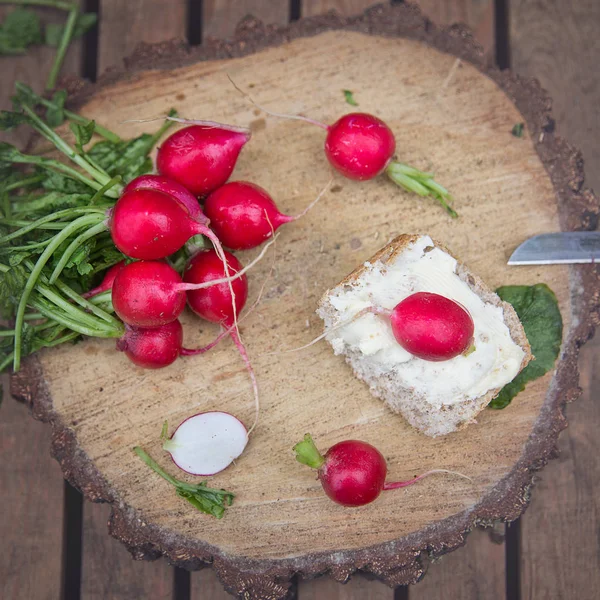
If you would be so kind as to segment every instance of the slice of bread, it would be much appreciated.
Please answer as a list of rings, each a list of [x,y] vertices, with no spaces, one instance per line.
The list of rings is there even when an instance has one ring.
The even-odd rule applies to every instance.
[[[401,413],[410,424],[426,435],[434,437],[456,431],[475,421],[475,417],[499,393],[500,389],[520,372],[533,357],[524,330],[514,309],[486,286],[483,281],[455,259],[444,246],[425,235],[400,235],[322,296],[316,313],[324,320],[328,339],[337,354],[343,354],[357,377],[367,383],[375,396],[385,401],[393,411]],[[405,297],[417,291],[428,291],[445,295],[463,304],[473,317],[475,328],[475,351],[470,355],[439,362],[426,361],[409,354],[396,343],[386,317],[367,314],[346,325],[357,312],[366,306],[379,305],[390,310]]]

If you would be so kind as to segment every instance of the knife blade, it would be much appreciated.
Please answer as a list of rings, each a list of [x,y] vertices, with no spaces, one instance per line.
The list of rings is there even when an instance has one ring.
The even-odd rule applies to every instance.
[[[508,260],[508,265],[564,264],[578,264],[600,262],[600,231],[592,232],[563,232],[535,235],[519,245]]]

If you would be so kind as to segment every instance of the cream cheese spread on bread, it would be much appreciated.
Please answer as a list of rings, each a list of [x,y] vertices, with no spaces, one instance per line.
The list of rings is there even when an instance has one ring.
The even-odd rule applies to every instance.
[[[524,351],[513,339],[505,321],[503,307],[483,300],[458,274],[456,259],[434,244],[430,236],[420,236],[389,262],[366,263],[360,277],[337,287],[328,296],[329,303],[335,310],[335,322],[331,318],[331,311],[320,308],[318,312],[326,321],[327,327],[349,320],[361,310],[370,306],[392,309],[403,299],[416,292],[434,292],[461,303],[470,313],[474,323],[474,352],[441,362],[428,361],[415,357],[402,348],[395,340],[388,318],[373,314],[367,314],[348,324],[332,331],[327,337],[336,354],[360,353],[362,366],[376,377],[385,377],[393,373],[395,378],[401,378],[403,387],[411,389],[432,406],[445,406],[483,396],[490,390],[501,388],[519,373],[525,355]]]

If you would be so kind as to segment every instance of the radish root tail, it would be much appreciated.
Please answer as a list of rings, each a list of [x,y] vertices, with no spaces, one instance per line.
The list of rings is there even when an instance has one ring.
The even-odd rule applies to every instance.
[[[329,130],[329,126],[323,123],[304,116],[279,113],[270,110],[262,106],[253,100],[253,98],[246,92],[239,87],[233,80],[229,74],[227,74],[228,79],[236,90],[254,106],[265,113],[273,117],[291,120],[299,120],[319,127],[327,131]]]
[[[412,479],[407,481],[393,482],[385,483],[382,490],[389,490],[407,487],[429,476],[434,474],[443,473],[455,475],[460,477],[466,479],[471,482],[474,481],[469,477],[459,472],[443,469],[435,469],[426,472]]]

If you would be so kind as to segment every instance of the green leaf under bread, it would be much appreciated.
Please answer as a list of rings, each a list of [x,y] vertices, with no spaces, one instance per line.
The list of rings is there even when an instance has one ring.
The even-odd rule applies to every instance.
[[[534,358],[516,378],[505,386],[495,398],[489,403],[489,408],[502,409],[509,405],[513,398],[524,389],[527,383],[540,377],[552,369],[559,354],[562,338],[563,324],[556,297],[552,290],[546,284],[537,284],[532,286],[504,286],[495,290],[501,299],[511,304],[514,308],[523,326],[531,347]]]

